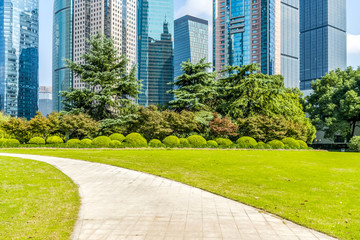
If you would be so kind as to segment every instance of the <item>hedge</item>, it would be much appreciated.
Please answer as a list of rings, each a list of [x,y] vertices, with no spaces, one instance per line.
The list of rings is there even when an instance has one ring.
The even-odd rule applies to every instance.
[[[92,140],[88,139],[82,139],[80,142],[80,144],[84,146],[88,146],[92,145]]]
[[[244,148],[255,148],[257,146],[257,142],[254,138],[248,137],[244,136],[246,137],[242,137],[238,139],[236,143],[241,147]]]
[[[207,143],[207,146],[211,148],[217,148],[219,146],[217,142],[213,140],[209,140]]]
[[[100,137],[96,137],[92,142],[93,145],[99,147],[109,147],[112,140],[109,137],[105,136],[98,136]]]
[[[301,149],[308,149],[309,148],[306,142],[305,142],[301,140],[297,140],[298,144],[299,142],[300,148]]]
[[[176,147],[180,146],[180,141],[178,137],[174,136],[170,136],[166,137],[163,141],[163,143],[168,147]]]
[[[161,141],[157,139],[153,139],[149,142],[149,146],[155,148],[163,147],[163,145]]]
[[[288,137],[283,139],[282,138],[282,143],[283,141],[284,145],[286,145],[292,149],[299,149],[300,147],[300,145],[298,141],[293,138]]]
[[[78,139],[71,139],[67,141],[67,144],[71,146],[74,146],[82,144],[80,143],[82,142]]]
[[[270,141],[268,144],[274,149],[284,149],[285,147],[284,143],[278,140],[272,140],[274,141]]]
[[[125,140],[125,136],[123,134],[115,133],[109,136],[111,140],[115,140],[120,141],[120,143],[124,141]]]
[[[215,140],[219,147],[220,146],[228,147],[234,144],[233,143],[231,140],[224,138],[219,138],[215,139]]]
[[[128,135],[127,135],[124,141],[128,146],[133,147],[146,147],[148,145],[147,142],[147,141],[141,134],[137,133],[132,133]]]
[[[197,135],[194,135],[187,138],[187,141],[188,139],[190,145],[194,147],[204,147],[208,144],[207,143],[206,139],[201,136]]]
[[[40,145],[44,145],[46,143],[44,139],[40,137],[34,137],[30,139],[28,143],[29,144]]]
[[[50,136],[52,137],[48,137],[46,140],[46,143],[49,144],[60,144],[64,143],[63,139],[59,138],[61,137],[55,136]]]
[[[180,145],[183,147],[190,147],[190,145],[189,141],[185,138],[181,138],[179,139],[180,141]]]
[[[119,148],[123,145],[122,144],[119,140],[112,140],[110,143],[110,147],[113,148]]]

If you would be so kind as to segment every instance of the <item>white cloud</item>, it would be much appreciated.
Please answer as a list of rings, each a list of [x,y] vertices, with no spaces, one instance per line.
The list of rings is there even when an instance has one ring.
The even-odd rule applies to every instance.
[[[212,0],[186,0],[185,4],[183,6],[176,10],[175,14],[175,18],[177,18],[181,17],[185,15],[192,15],[196,17],[200,17],[205,18],[209,20],[211,18],[212,12]]]
[[[348,34],[347,38],[347,42],[348,54],[355,54],[360,53],[360,35],[356,35]]]

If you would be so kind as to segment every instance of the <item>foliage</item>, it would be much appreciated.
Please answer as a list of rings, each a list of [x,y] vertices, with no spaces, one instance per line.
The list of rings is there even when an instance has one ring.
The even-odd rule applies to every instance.
[[[349,139],[354,136],[355,130],[360,120],[360,67],[356,70],[350,67],[343,71],[338,69],[327,74],[319,80],[312,84],[313,93],[306,98],[307,105],[306,110],[309,114],[312,121],[316,128],[325,132],[325,137],[332,139],[338,134]]]
[[[120,142],[123,142],[125,140],[125,136],[123,134],[115,133],[109,136],[111,140],[116,140]]]
[[[217,142],[213,140],[209,140],[208,142],[207,140],[207,146],[211,148],[217,148],[219,146]]]
[[[29,141],[31,137],[31,133],[28,131],[29,127],[29,123],[25,120],[27,119],[20,118],[16,118],[12,117],[7,121],[2,122],[2,126],[1,126],[6,132],[6,133],[20,141],[21,143],[25,143]]]
[[[172,130],[172,134],[178,136],[183,136],[188,134],[196,130],[197,128],[197,119],[196,114],[185,110],[181,111],[180,113],[168,110],[163,112],[162,113],[164,119],[168,124],[169,128]]]
[[[88,139],[82,139],[80,144],[83,146],[88,146],[92,145],[92,140]]]
[[[197,135],[193,135],[187,138],[187,141],[188,139],[190,145],[194,147],[202,147],[206,146],[207,142],[206,139],[201,136]]]
[[[41,145],[45,145],[45,143],[46,143],[44,139],[40,137],[34,137],[30,139],[28,143],[30,144]]]
[[[216,138],[215,140],[218,145],[221,146],[228,147],[234,144],[233,143],[231,140],[224,138]]]
[[[188,139],[184,138],[180,138],[179,141],[180,141],[180,145],[183,147],[190,147],[190,143],[189,143]]]
[[[109,137],[105,136],[99,136],[92,140],[92,144],[98,147],[109,147],[112,140]]]
[[[267,143],[274,149],[283,149],[285,147],[284,143],[278,140],[273,140]]]
[[[306,142],[305,142],[301,140],[297,140],[298,144],[299,142],[300,148],[301,149],[308,149],[309,148]]]
[[[136,68],[134,65],[128,74],[127,69],[128,61],[125,56],[118,57],[119,54],[113,43],[112,39],[99,34],[89,40],[90,50],[81,56],[84,63],[77,63],[67,60],[67,67],[73,72],[75,77],[79,77],[85,85],[85,89],[72,89],[68,92],[62,92],[64,106],[66,111],[73,113],[83,113],[87,114],[96,120],[115,119],[120,115],[124,115],[130,112],[134,111],[135,107],[133,99],[136,99],[141,86],[139,81],[136,80]]]
[[[200,62],[196,64],[192,63],[190,60],[186,62],[182,63],[182,70],[184,73],[178,77],[174,83],[171,84],[175,86],[175,89],[168,92],[175,95],[175,100],[169,102],[171,108],[179,112],[183,110],[193,111],[210,110],[214,110],[214,101],[216,98],[217,92],[215,86],[215,78],[216,74],[209,71],[212,68],[211,63],[206,63],[205,58],[200,60]]]
[[[155,148],[159,148],[163,146],[163,145],[161,141],[157,139],[153,139],[149,142],[149,146]]]
[[[124,141],[126,143],[130,146],[133,147],[146,147],[147,145],[147,141],[141,134],[137,133],[132,133],[128,135],[127,135]]]
[[[238,135],[237,130],[238,130],[238,126],[237,125],[232,123],[230,119],[226,116],[223,118],[220,117],[218,113],[214,113],[213,116],[214,116],[213,120],[209,123],[210,125],[211,130],[214,136],[218,136],[222,137],[227,138],[231,136],[236,136]]]
[[[11,146],[12,147],[20,145],[20,142],[16,139],[7,139],[7,146]]]
[[[296,139],[292,138],[288,138],[290,137],[282,139],[282,143],[283,141],[284,145],[288,145],[290,148],[294,149],[298,149],[300,148],[300,144]]]
[[[70,146],[76,146],[81,144],[81,141],[78,139],[71,139],[67,141],[66,144]]]
[[[239,145],[241,146],[239,147],[246,148],[255,148],[257,146],[257,142],[254,138],[248,137],[244,136],[246,137],[242,137],[238,139],[236,143]]]
[[[350,149],[355,150],[360,152],[360,136],[357,136],[353,137],[350,141],[349,145]]]
[[[37,115],[28,122],[29,125],[27,131],[31,132],[31,136],[36,136],[44,138],[46,138],[50,135],[54,128],[51,128],[50,121],[39,112],[37,112]]]
[[[91,118],[89,115],[81,113],[77,114],[65,114],[60,116],[60,125],[59,130],[65,137],[65,139],[74,138],[80,139],[85,137],[94,136],[98,133],[99,129],[99,123]]]
[[[122,144],[119,140],[113,140],[111,141],[109,146],[112,148],[119,148],[123,145]]]
[[[60,144],[64,143],[63,139],[62,139],[58,136],[51,136],[47,138],[46,141],[47,144]]]
[[[180,141],[178,137],[174,136],[170,136],[166,137],[163,141],[164,144],[169,147],[178,147],[180,145]]]

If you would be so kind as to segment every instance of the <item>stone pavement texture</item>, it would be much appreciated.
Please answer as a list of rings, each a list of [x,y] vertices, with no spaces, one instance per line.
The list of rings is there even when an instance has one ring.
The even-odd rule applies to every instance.
[[[198,239],[207,240],[278,240],[317,240],[334,239],[323,234],[300,226],[288,221],[283,220],[248,206],[205,191],[176,182],[144,173],[124,169],[108,165],[83,161],[52,157],[1,153],[0,156],[17,157],[45,162],[55,166],[68,176],[78,185],[82,203],[77,223],[73,234],[72,239],[96,240],[104,239],[127,240],[194,240]]]

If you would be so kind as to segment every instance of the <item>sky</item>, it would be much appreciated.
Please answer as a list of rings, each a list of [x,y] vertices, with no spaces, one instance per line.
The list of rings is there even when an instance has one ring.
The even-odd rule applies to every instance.
[[[40,85],[51,86],[52,72],[52,33],[53,11],[53,0],[40,0],[40,75]],[[360,18],[359,14],[360,4],[360,0],[347,0],[347,21],[348,43],[347,45],[348,49],[348,66],[356,67],[360,66]],[[174,0],[174,4],[175,18],[177,18],[187,14],[202,18],[209,20],[210,32],[211,30],[212,0]]]

